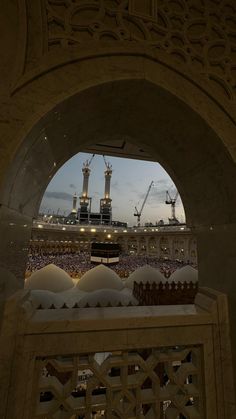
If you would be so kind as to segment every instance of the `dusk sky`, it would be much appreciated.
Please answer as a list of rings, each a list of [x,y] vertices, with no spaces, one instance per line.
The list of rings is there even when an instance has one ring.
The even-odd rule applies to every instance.
[[[152,162],[121,158],[106,156],[107,161],[111,162],[113,171],[111,181],[111,192],[113,215],[113,220],[125,221],[131,226],[135,225],[137,221],[133,214],[135,205],[140,208],[152,179],[156,184],[151,190],[142,214],[141,223],[150,222],[154,223],[162,219],[167,222],[171,214],[171,206],[165,204],[165,200],[166,190],[169,190],[171,197],[175,197],[176,188],[172,180],[163,168],[157,162]],[[72,210],[72,198],[74,193],[80,196],[82,189],[83,180],[82,171],[83,162],[91,158],[91,154],[83,153],[79,153],[65,163],[58,171],[48,185],[41,203],[40,212],[43,213],[53,212],[66,215]],[[90,167],[91,171],[89,182],[89,196],[92,197],[92,211],[96,212],[99,211],[99,203],[104,194],[104,175],[105,165],[102,155],[95,155]],[[185,218],[183,206],[179,196],[176,203],[176,215],[180,222],[184,222]]]

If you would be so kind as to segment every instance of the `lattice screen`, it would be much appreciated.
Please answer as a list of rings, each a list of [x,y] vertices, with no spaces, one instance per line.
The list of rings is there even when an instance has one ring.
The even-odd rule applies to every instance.
[[[43,359],[37,358],[36,362],[37,390],[37,403],[34,417],[47,419],[51,418],[62,419],[68,418],[79,419],[103,418],[112,419],[145,419],[204,419],[201,389],[203,388],[202,377],[202,351],[200,346],[184,347],[150,349],[107,353],[72,355],[64,358],[59,357]]]

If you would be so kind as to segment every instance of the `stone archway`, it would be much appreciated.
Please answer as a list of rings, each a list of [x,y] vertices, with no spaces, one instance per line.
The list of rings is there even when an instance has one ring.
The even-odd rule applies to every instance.
[[[233,183],[236,178],[234,164],[220,140],[203,119],[180,99],[158,85],[142,79],[131,79],[129,80],[118,80],[101,84],[85,89],[60,103],[40,119],[19,146],[12,163],[8,166],[7,176],[3,182],[2,194],[3,208],[6,212],[5,227],[14,235],[15,228],[21,227],[21,243],[19,243],[19,255],[23,261],[21,249],[28,247],[22,245],[25,236],[26,243],[29,237],[31,218],[36,215],[41,197],[48,183],[55,172],[68,158],[95,142],[115,142],[118,138],[144,148],[155,160],[160,161],[175,181],[183,199],[188,224],[196,228],[213,226],[234,221],[236,217],[233,204],[236,199]],[[15,215],[21,221],[10,226],[9,222]],[[15,262],[15,249],[13,249],[13,257]],[[227,213],[224,208],[228,201]]]
[[[180,5],[180,12],[171,10],[168,6],[163,12],[169,23],[164,31],[170,42],[168,46],[165,41],[156,44],[148,31],[145,39],[137,38],[134,43],[132,24],[127,38],[115,27],[118,39],[110,39],[106,41],[98,37],[90,41],[85,40],[76,47],[72,46],[67,33],[63,33],[55,49],[56,43],[50,41],[53,30],[53,3],[49,0],[42,1],[42,16],[36,20],[40,2],[20,1],[19,36],[16,31],[18,11],[13,1],[3,12],[3,29],[10,48],[5,48],[2,55],[1,80],[1,116],[0,127],[2,152],[0,159],[1,237],[0,258],[3,299],[23,285],[23,274],[32,218],[36,214],[39,202],[47,184],[57,169],[72,155],[97,141],[109,141],[113,143],[121,138],[144,149],[164,166],[177,184],[184,203],[188,224],[194,228],[198,238],[198,252],[201,283],[225,291],[229,296],[232,313],[236,303],[233,275],[236,271],[236,254],[235,250],[236,218],[235,122],[236,118],[235,107],[234,57],[231,53],[232,44],[230,16],[236,11],[232,1],[222,2],[215,15],[218,22],[210,25],[220,27],[216,41],[203,20],[211,13],[212,1],[198,2],[197,8],[189,8],[186,1],[171,2]],[[145,19],[157,26],[156,1],[149,2],[153,7],[147,11],[142,9],[141,2],[127,1],[126,10],[122,10],[122,18],[129,21],[138,20],[138,27],[143,29]],[[204,54],[196,57],[194,42],[181,32],[198,24],[196,14],[201,16],[201,28],[195,28],[203,43]],[[178,15],[181,26],[177,41],[170,23],[171,12]],[[212,48],[217,45],[224,46],[219,63]],[[22,54],[16,54],[17,37]],[[187,39],[182,46],[174,47],[174,42],[180,42]],[[217,63],[223,69],[221,75],[217,74]],[[44,25],[50,30],[44,39]],[[9,71],[12,66],[17,70],[13,76]],[[202,71],[198,71],[199,61]],[[95,34],[98,28],[92,27]],[[236,328],[233,332],[236,339]]]

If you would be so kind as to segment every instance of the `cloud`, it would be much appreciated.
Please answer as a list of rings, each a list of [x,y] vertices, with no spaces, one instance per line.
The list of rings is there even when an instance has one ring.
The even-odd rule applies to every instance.
[[[120,189],[118,181],[115,181],[115,182],[111,184],[111,193],[113,189],[118,192],[120,192]]]
[[[72,201],[72,195],[68,193],[64,192],[48,191],[46,191],[44,195],[44,197],[49,198],[57,199],[59,200]]]
[[[137,189],[132,189],[128,192],[131,194],[133,194],[137,196],[137,198],[140,194],[140,191]],[[142,192],[141,194],[143,194]]]
[[[169,179],[161,179],[156,182],[155,181],[155,186],[150,189],[149,196],[148,196],[146,205],[150,206],[150,207],[154,208],[162,204],[165,204],[166,196],[166,191],[169,190],[171,197],[175,197],[176,191],[176,190],[175,186],[171,183]],[[144,192],[138,192],[137,195],[137,201],[140,201],[141,206],[145,198],[147,191],[147,190]],[[179,196],[176,203],[176,206],[179,206],[180,202]]]
[[[154,183],[158,185],[159,184],[166,185],[170,185],[170,180],[167,178],[164,178],[160,179]]]
[[[142,192],[137,192],[137,200],[139,201],[142,200],[140,201],[144,200],[146,193]]]
[[[166,189],[161,189],[159,190],[154,190],[150,191],[149,199],[152,201],[154,200],[158,201],[156,200],[163,202],[161,201],[165,201],[166,193]]]
[[[129,188],[133,188],[134,185],[130,182],[128,181],[124,183],[126,184],[125,185],[129,187]]]

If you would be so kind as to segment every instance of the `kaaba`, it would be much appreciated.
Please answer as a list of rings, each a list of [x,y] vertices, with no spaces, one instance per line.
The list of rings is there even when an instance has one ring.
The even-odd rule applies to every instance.
[[[91,245],[91,259],[90,259],[92,263],[97,263],[107,265],[111,264],[115,264],[119,262],[119,258],[120,252],[121,251],[120,246],[118,243],[105,242],[93,242]]]

